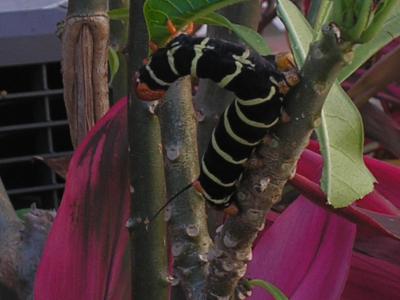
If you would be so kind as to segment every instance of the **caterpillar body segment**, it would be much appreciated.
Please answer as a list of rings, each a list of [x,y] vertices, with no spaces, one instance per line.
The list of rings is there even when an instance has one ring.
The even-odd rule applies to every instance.
[[[188,74],[201,78],[207,78],[212,80],[222,87],[233,92],[236,98],[224,112],[212,134],[211,140],[201,162],[201,169],[196,186],[207,200],[213,204],[222,207],[228,206],[234,193],[236,183],[240,178],[243,171],[243,165],[247,160],[255,146],[259,144],[270,128],[277,124],[282,113],[284,96],[283,91],[287,91],[290,86],[297,83],[293,74],[289,83],[284,74],[279,70],[284,67],[278,66],[274,56],[263,57],[240,45],[224,41],[208,38],[197,38],[182,34],[170,41],[165,48],[161,48],[153,54],[148,61],[139,71],[136,90],[140,99],[146,100],[155,100],[167,90],[170,85],[179,78]]]

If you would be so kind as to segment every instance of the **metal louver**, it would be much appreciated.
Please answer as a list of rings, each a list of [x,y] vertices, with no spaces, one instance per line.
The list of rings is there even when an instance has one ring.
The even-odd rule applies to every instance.
[[[71,153],[72,149],[62,94],[62,83],[60,67],[60,46],[59,41],[55,35],[56,23],[61,20],[65,14],[65,10],[57,6],[50,9],[42,9],[19,11],[0,11],[0,175],[15,208],[27,207],[34,202],[41,208],[54,208],[58,206],[64,186],[63,180],[40,161],[36,160],[34,156],[41,156],[45,158]]]

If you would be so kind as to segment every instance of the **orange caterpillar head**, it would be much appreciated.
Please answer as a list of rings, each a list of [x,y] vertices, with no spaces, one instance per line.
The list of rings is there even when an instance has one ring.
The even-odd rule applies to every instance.
[[[144,101],[154,101],[159,100],[164,97],[166,91],[162,90],[153,90],[145,83],[140,81],[138,74],[135,74],[134,85],[135,83],[135,90],[138,97],[139,98]]]

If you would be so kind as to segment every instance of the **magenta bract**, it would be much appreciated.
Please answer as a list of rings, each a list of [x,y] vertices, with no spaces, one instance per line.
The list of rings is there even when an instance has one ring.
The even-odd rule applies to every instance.
[[[130,211],[130,204],[127,161],[128,157],[126,103],[126,99],[117,103],[96,125],[76,151],[70,164],[64,196],[48,239],[42,259],[36,276],[35,287],[35,300],[88,300],[111,299],[115,300],[130,299],[130,256],[127,252],[128,238],[128,231],[125,225],[129,217]]]

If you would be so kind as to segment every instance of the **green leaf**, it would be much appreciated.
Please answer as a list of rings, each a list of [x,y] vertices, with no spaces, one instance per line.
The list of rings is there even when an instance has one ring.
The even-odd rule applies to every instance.
[[[129,9],[125,7],[121,8],[119,8],[111,10],[108,13],[109,18],[112,20],[128,21],[129,19]]]
[[[321,187],[327,194],[328,202],[335,207],[344,207],[361,198],[373,190],[374,178],[364,164],[362,156],[363,142],[363,128],[361,116],[351,101],[338,83],[335,83],[327,97],[321,116],[322,125],[317,131],[321,146],[321,151],[324,158],[324,165],[322,183]],[[301,67],[303,64],[314,34],[309,24],[295,6],[289,0],[279,0],[278,12],[289,31],[290,40],[293,48],[297,64]]]
[[[295,5],[291,2],[287,0],[278,0],[278,14],[281,19],[284,23],[287,30],[289,34],[290,43],[294,57],[298,66],[301,67],[304,63],[307,54],[309,50],[309,47],[314,38],[313,30],[303,15]]]
[[[251,280],[248,282],[251,287],[259,287],[263,288],[263,289],[274,297],[274,299],[279,300],[288,300],[288,296],[287,298],[280,289],[274,285],[263,280],[257,279],[253,279],[255,280]]]
[[[150,40],[162,47],[167,41],[170,36],[170,34],[167,29],[167,21],[170,19],[178,30],[180,30],[190,22],[194,22],[198,18],[206,16],[218,9],[237,3],[246,1],[244,0],[147,0],[144,5],[144,14],[146,21]]]
[[[263,37],[258,33],[252,29],[248,27],[230,22],[227,18],[217,13],[213,12],[206,16],[197,19],[197,22],[206,24],[211,25],[221,26],[231,30],[249,46],[259,53],[259,54],[264,56],[268,55],[272,53],[271,49],[268,47]]]
[[[316,130],[324,158],[324,168],[321,182],[321,186],[327,195],[328,203],[332,205],[336,208],[348,206],[355,200],[362,198],[373,190],[373,185],[375,179],[364,164],[363,157],[363,152],[364,136],[362,119],[356,107],[343,89],[336,83],[332,88],[327,97],[321,117],[321,126]]]
[[[398,4],[399,4],[398,0],[385,0],[380,2],[374,16],[366,29],[362,34],[361,39],[362,42],[367,42],[374,38],[382,29],[387,19],[392,13],[394,11],[396,11],[396,7],[398,10]]]
[[[381,32],[371,40],[364,44],[359,45],[355,48],[354,57],[351,63],[344,68],[341,72],[338,78],[339,82],[341,82],[345,80],[355,71],[362,65],[373,55],[385,45],[400,35],[400,14],[397,9],[395,14],[387,20]]]
[[[120,64],[118,54],[115,50],[114,48],[110,47],[109,46],[108,57],[110,72],[110,76],[109,85],[111,85],[115,76],[119,69]]]

